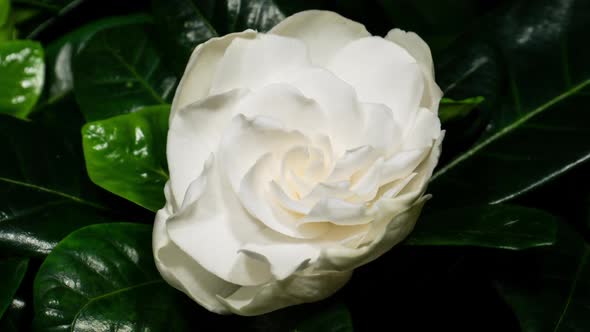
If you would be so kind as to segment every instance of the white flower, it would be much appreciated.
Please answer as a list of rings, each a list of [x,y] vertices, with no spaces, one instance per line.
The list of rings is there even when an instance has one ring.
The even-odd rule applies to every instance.
[[[153,236],[154,261],[165,280],[212,312],[258,315],[291,305],[319,300],[330,296],[347,282],[354,269],[375,259],[403,240],[412,229],[427,197],[423,193],[439,157],[442,134],[437,113],[441,92],[434,80],[433,65],[429,47],[415,33],[393,30],[384,38],[371,36],[362,25],[332,12],[306,11],[291,16],[265,34],[249,30],[209,40],[195,49],[173,100],[167,146],[170,179],[165,188],[167,205],[157,213]]]

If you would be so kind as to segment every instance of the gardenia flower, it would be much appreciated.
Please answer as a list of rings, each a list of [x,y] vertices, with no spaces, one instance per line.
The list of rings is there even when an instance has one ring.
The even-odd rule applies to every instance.
[[[246,315],[258,315],[291,305],[320,300],[333,294],[348,281],[354,269],[375,259],[403,240],[411,231],[426,200],[425,189],[439,156],[442,134],[437,114],[441,91],[434,81],[433,64],[429,48],[417,34],[394,29],[384,38],[371,36],[364,26],[332,12],[307,10],[289,17],[265,34],[250,30],[211,39],[194,50],[174,98],[171,110],[167,146],[170,179],[165,188],[167,203],[157,214],[153,234],[153,248],[156,265],[164,279],[210,311]]]

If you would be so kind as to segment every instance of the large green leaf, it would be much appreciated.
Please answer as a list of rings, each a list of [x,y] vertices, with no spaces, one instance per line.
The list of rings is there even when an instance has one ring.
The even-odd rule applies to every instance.
[[[57,20],[76,8],[87,0],[11,0],[15,6],[23,7],[24,10],[29,13],[33,13],[34,19],[30,20],[29,18],[24,22],[25,24],[19,27],[25,37],[29,39],[35,39],[46,29],[57,21]]]
[[[203,16],[209,20],[216,31],[220,36],[231,32],[242,31],[249,28],[264,32],[269,30],[275,25],[286,17],[289,5],[280,1],[272,0],[241,0],[235,1],[225,0],[221,1],[211,0],[200,1],[190,0],[194,3],[197,4]]]
[[[99,32],[93,36],[74,58],[74,79],[75,95],[83,113],[88,121],[104,119],[117,115],[133,112],[144,106],[167,104],[171,100],[177,80],[176,76],[162,60],[160,52],[154,45],[150,37],[150,25],[130,25],[122,27],[116,27]]]
[[[505,0],[485,1],[461,0],[433,1],[434,0],[399,0],[395,1],[385,0],[378,0],[379,6],[381,6],[391,22],[395,22],[395,27],[418,33],[421,37],[425,39],[431,48],[435,51],[443,50],[447,46],[461,34],[475,21],[476,21],[483,15],[501,4]]]
[[[59,132],[50,130],[41,124],[23,121],[3,114],[0,118],[0,151],[2,151],[2,163],[0,163],[0,248],[3,253],[15,253],[23,255],[43,255],[48,253],[61,239],[72,231],[82,226],[107,220],[104,214],[110,211],[95,195],[93,187],[85,173],[78,140],[72,140],[69,135],[63,135]]]
[[[18,293],[13,299],[5,313],[0,320],[0,330],[3,332],[12,332],[25,331],[29,330],[30,326],[30,320],[27,320],[27,315],[28,305],[23,298],[18,295]]]
[[[12,302],[18,288],[26,272],[28,263],[28,259],[18,258],[9,258],[0,260],[0,319]]]
[[[318,5],[320,1],[309,3],[302,2],[294,4],[288,1],[262,0],[244,0],[232,1],[206,0],[202,1],[196,0],[152,0],[152,9],[158,26],[157,35],[167,55],[177,71],[181,73],[185,66],[193,49],[199,44],[213,37],[221,36],[229,33],[252,29],[263,32],[267,31],[282,20],[289,14]]]
[[[149,22],[150,16],[139,14],[137,15],[110,17],[92,22],[81,27],[65,35],[48,45],[45,51],[46,55],[47,72],[45,92],[45,102],[55,102],[59,99],[63,98],[73,90],[72,60],[74,55],[83,47],[88,40],[98,32],[116,26]]]
[[[133,113],[122,115],[104,120],[87,123],[82,130],[84,153],[88,174],[94,183],[114,193],[153,211],[157,210],[165,204],[163,189],[168,177],[165,146],[168,127],[169,106],[155,106],[145,108]]]
[[[502,102],[498,104],[487,136],[434,174],[430,188],[436,198],[433,202],[437,208],[469,204],[504,202],[535,188],[590,158],[590,127],[586,125],[590,118],[590,114],[585,107],[590,101],[590,63],[586,60],[590,55],[590,46],[578,43],[586,33],[586,24],[590,16],[590,2],[571,0],[566,1],[545,0],[531,2],[523,1],[510,8],[508,12],[493,22],[493,26],[498,30],[490,37],[502,54],[501,59],[510,74],[503,90]]]
[[[152,6],[154,15],[158,26],[157,33],[160,42],[166,51],[167,55],[177,71],[181,74],[193,50],[196,46],[212,37],[218,36],[217,32],[202,14],[199,5],[204,3],[203,1],[187,0],[152,0]]]
[[[7,113],[18,117],[25,118],[32,109],[40,95],[44,79],[44,71],[43,50],[40,44],[32,41],[10,41],[0,43],[0,87],[0,113]]]
[[[513,309],[520,323],[523,332],[544,332],[586,331],[590,329],[590,308],[588,304],[590,300],[590,248],[579,236],[566,229],[560,229],[560,237],[556,246],[547,248],[532,255],[513,259],[512,264],[504,267],[504,272],[498,277],[496,282],[497,288],[506,301]]]
[[[182,310],[178,307],[180,293],[165,284],[155,267],[151,249],[151,227],[146,225],[123,223],[113,224],[93,225],[74,232],[62,241],[47,258],[39,270],[34,285],[35,327],[40,331],[109,331],[118,330],[183,331],[184,320],[178,316]]]
[[[433,246],[468,246],[498,248],[516,250],[552,245],[555,241],[558,222],[557,218],[543,211],[524,207],[507,205],[483,205],[485,206],[465,207],[447,210],[427,215],[421,218],[404,244],[410,245]]]

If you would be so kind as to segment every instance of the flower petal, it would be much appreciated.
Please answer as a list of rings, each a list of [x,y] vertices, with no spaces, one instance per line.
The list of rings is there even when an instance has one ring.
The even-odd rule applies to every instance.
[[[297,13],[285,19],[269,31],[273,34],[295,38],[303,41],[306,45],[313,63],[317,65],[325,65],[335,53],[341,48],[350,42],[361,38],[370,36],[370,34],[363,25],[330,11],[310,10]]]
[[[442,92],[434,80],[434,67],[431,52],[429,46],[416,34],[412,32],[408,32],[398,29],[394,29],[389,32],[385,38],[399,45],[408,51],[412,57],[416,59],[422,68],[425,81],[425,91],[420,106],[425,107],[437,113],[439,102],[442,96]]]
[[[178,111],[176,116],[171,119],[167,139],[167,156],[170,175],[171,188],[177,202],[182,202],[189,184],[199,176],[207,159],[217,149],[223,132],[225,128],[236,113],[236,106],[248,92],[243,90],[235,90],[227,93],[210,97],[189,105]]]
[[[298,304],[317,301],[326,298],[334,293],[349,281],[352,271],[339,272],[329,271],[317,273],[311,273],[294,275],[284,280],[272,282],[262,286],[252,287],[242,287],[230,296],[226,297],[219,296],[219,300],[226,305],[229,310],[240,315],[249,316],[260,315],[286,307]]]
[[[240,285],[258,285],[266,282],[272,277],[267,263],[252,258],[240,252],[241,246],[246,240],[257,236],[263,228],[244,211],[229,184],[225,182],[220,174],[218,162],[214,160],[209,168],[205,169],[201,176],[205,178],[206,184],[201,195],[195,198],[195,202],[185,202],[186,207],[175,214],[166,222],[166,229],[171,241],[206,270],[227,282]]]
[[[268,154],[276,158],[283,155],[287,151],[294,146],[303,145],[307,145],[307,140],[300,132],[286,129],[282,127],[281,123],[274,119],[263,116],[256,116],[252,118],[247,118],[242,114],[238,114],[232,120],[222,139],[219,153],[220,161],[228,178],[235,192],[239,191],[241,181],[249,170],[262,156]],[[269,177],[278,176],[279,168],[278,165],[274,173],[272,168],[269,169]]]
[[[252,30],[245,30],[245,31],[226,35],[222,37],[212,38],[206,42],[197,46],[193,52],[175,94],[172,105],[170,119],[172,119],[178,111],[188,105],[198,101],[208,96],[214,75],[227,48],[235,38],[250,39],[255,38],[257,33]]]
[[[420,108],[416,113],[412,124],[406,128],[404,136],[403,149],[407,150],[424,148],[428,148],[432,147],[433,143],[441,134],[441,125],[440,120],[436,114],[430,110],[425,108]]]
[[[217,296],[227,296],[235,292],[239,287],[229,283],[210,273],[181,250],[176,245],[170,241],[166,229],[166,222],[174,208],[169,204],[164,208],[159,210],[156,216],[153,232],[153,246],[155,264],[163,278],[174,287],[185,293],[197,302],[209,310],[221,314],[229,313],[225,306],[218,300]],[[167,183],[165,192],[168,199],[173,199]]]
[[[368,37],[351,42],[339,51],[333,58],[327,67],[340,78],[355,87],[360,102],[381,103],[387,106],[393,111],[396,121],[403,127],[411,116],[418,108],[424,89],[424,80],[420,67],[407,51],[395,44],[379,37]]]
[[[255,90],[263,86],[287,81],[293,72],[301,71],[310,67],[305,45],[299,40],[268,34],[258,34],[255,39],[235,38],[227,49],[217,68],[209,94],[217,94],[240,88]]]

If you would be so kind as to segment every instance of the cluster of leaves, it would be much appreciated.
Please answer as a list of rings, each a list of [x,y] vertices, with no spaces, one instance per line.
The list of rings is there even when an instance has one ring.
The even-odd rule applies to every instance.
[[[573,331],[590,329],[590,292],[587,238],[590,224],[590,165],[590,112],[590,48],[583,43],[590,16],[590,2],[582,0],[497,1],[396,1],[166,0],[138,1],[49,0],[0,0],[0,184],[0,330],[79,331],[182,331],[210,329],[328,331],[369,330],[377,328],[478,330]],[[165,148],[169,104],[191,50],[209,38],[249,28],[265,31],[291,13],[308,8],[331,9],[367,25],[372,32],[382,34],[394,26],[418,32],[433,47],[438,82],[445,94],[440,113],[447,132],[441,164],[429,188],[434,196],[407,242],[373,263],[359,269],[349,284],[332,299],[253,318],[223,317],[208,313],[163,282],[153,264],[151,249],[151,225],[155,211],[164,204],[163,187],[168,178]]]

